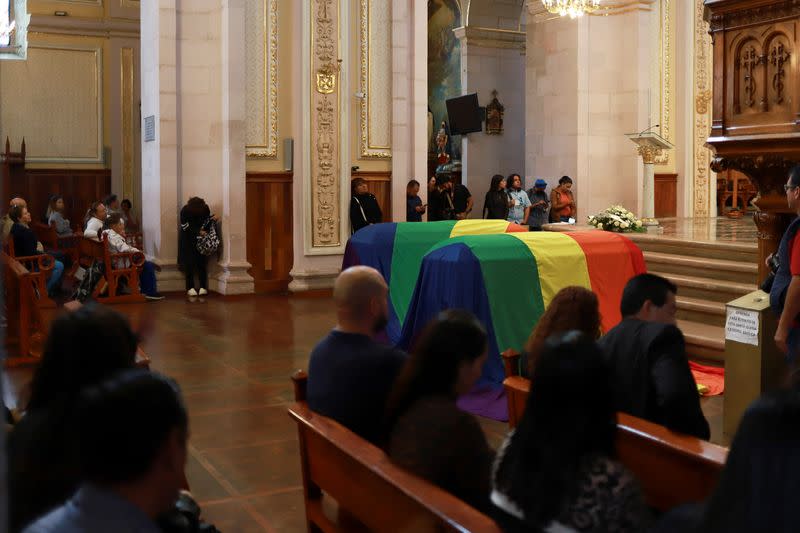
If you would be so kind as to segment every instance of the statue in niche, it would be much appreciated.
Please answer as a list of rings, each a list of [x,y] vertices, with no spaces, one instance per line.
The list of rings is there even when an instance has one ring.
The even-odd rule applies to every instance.
[[[446,132],[446,126],[445,121],[441,121],[440,129],[436,136],[437,156],[437,160],[440,165],[445,164],[450,161],[450,156],[447,152],[447,148],[448,136]]]
[[[491,102],[486,107],[486,134],[503,134],[503,125],[504,107],[497,99],[498,92],[494,89],[491,94],[493,98]]]

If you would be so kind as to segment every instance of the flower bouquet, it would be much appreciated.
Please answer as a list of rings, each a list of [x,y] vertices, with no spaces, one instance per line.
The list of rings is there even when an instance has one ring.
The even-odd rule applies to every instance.
[[[616,232],[645,232],[646,230],[643,226],[642,221],[631,212],[619,205],[615,205],[608,208],[596,215],[588,216],[588,224],[602,230]]]

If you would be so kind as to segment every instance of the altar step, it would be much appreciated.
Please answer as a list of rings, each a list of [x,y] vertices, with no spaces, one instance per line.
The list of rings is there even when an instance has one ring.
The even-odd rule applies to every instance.
[[[726,303],[757,289],[758,276],[756,243],[749,244],[710,242],[696,242],[654,235],[638,235],[632,238],[643,251],[649,272],[665,277],[677,286],[678,323],[685,336],[687,353],[702,362],[724,364],[724,328],[726,313]]]

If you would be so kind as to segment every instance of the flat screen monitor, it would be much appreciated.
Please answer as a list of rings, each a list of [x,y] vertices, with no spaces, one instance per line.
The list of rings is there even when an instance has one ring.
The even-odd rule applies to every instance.
[[[455,98],[446,100],[446,104],[451,134],[458,135],[482,131],[482,117],[478,101],[477,93],[473,93]]]

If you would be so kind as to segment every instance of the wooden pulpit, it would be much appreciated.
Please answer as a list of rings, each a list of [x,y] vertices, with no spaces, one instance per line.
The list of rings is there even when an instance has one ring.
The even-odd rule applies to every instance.
[[[716,173],[731,169],[744,173],[758,189],[759,197],[755,202],[759,209],[754,216],[759,232],[759,277],[764,280],[768,272],[764,259],[776,250],[782,234],[794,215],[788,206],[783,188],[789,171],[800,159],[800,63],[800,2],[793,0],[705,0],[705,18],[709,22],[713,43],[713,108],[712,127],[708,145],[716,152],[711,167]]]

